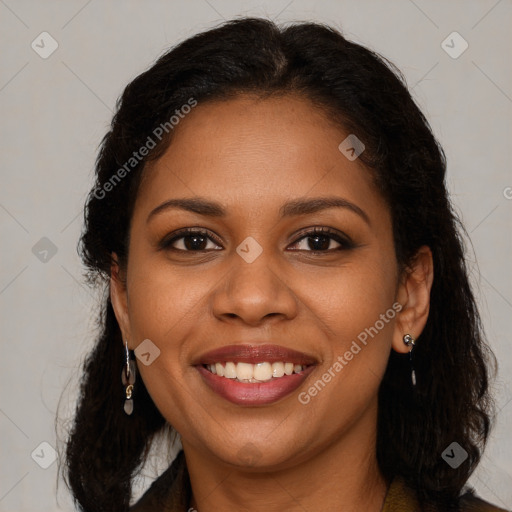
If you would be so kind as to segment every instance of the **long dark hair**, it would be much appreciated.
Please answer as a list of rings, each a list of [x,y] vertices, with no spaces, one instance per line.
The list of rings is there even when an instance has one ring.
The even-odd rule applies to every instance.
[[[346,39],[334,28],[314,23],[297,23],[280,29],[272,21],[244,17],[192,37],[164,54],[154,65],[131,82],[121,96],[109,131],[102,142],[96,165],[96,182],[85,205],[85,225],[79,248],[91,284],[108,288],[113,251],[119,256],[121,267],[126,265],[130,219],[145,163],[160,156],[171,142],[174,127],[169,120],[187,104],[223,99],[242,93],[265,95],[294,93],[308,99],[348,133],[355,133],[367,148],[360,156],[388,204],[392,215],[395,250],[400,267],[406,270],[420,246],[427,245],[432,251],[435,271],[428,322],[414,350],[418,383],[413,393],[408,357],[392,352],[379,393],[379,408],[377,453],[380,470],[388,480],[400,475],[417,492],[421,503],[455,505],[464,484],[478,463],[490,430],[492,403],[488,393],[488,362],[494,360],[485,342],[464,259],[463,230],[450,204],[445,184],[446,159],[427,122],[410,95],[400,72],[383,57]],[[78,506],[85,511],[127,511],[131,498],[132,480],[140,470],[156,433],[167,426],[140,379],[135,388],[135,410],[130,418],[123,413],[123,389],[120,378],[124,353],[120,330],[107,293],[100,321],[101,331],[96,344],[85,364],[78,406],[66,450],[66,476]],[[452,469],[442,458],[443,451],[455,440],[469,455],[457,469]],[[149,135],[157,145],[143,159],[132,161],[134,151],[148,144]]]

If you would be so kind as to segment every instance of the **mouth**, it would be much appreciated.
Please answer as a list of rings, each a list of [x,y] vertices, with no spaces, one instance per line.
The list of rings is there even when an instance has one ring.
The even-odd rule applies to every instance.
[[[297,389],[314,369],[318,362],[315,358],[304,353],[274,345],[232,345],[209,352],[198,358],[194,365],[201,376],[203,381],[211,391],[232,403],[247,406],[266,405],[274,403],[288,395]]]
[[[212,374],[229,379],[234,379],[239,382],[248,383],[257,383],[268,382],[274,379],[295,374],[299,374],[307,368],[307,365],[295,364],[291,362],[275,362],[271,363],[267,361],[254,364],[250,363],[229,361],[224,363],[220,362],[213,364],[203,365]]]

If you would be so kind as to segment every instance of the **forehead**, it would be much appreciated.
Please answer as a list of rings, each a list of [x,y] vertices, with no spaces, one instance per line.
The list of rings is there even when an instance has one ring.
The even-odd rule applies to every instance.
[[[146,209],[174,197],[210,196],[235,208],[248,208],[258,203],[260,210],[266,204],[286,198],[337,194],[382,208],[383,202],[372,183],[371,173],[356,159],[350,161],[338,147],[350,134],[334,124],[322,110],[306,99],[292,95],[261,98],[248,95],[243,95],[229,100],[200,103],[174,127],[172,142],[162,156],[147,167],[137,202]]]

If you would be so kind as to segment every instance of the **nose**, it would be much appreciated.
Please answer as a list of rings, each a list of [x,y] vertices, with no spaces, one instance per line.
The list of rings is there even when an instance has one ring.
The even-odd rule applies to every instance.
[[[284,320],[289,320],[295,317],[297,313],[297,301],[295,295],[288,285],[284,276],[270,256],[268,251],[264,250],[258,258],[250,263],[234,252],[226,278],[220,282],[212,297],[214,315],[219,319],[225,321],[241,321],[249,325],[256,326],[273,318]]]

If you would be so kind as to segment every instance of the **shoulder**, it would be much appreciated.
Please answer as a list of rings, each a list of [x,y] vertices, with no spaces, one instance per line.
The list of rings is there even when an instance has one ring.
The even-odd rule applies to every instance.
[[[474,494],[474,490],[470,490],[463,495],[460,500],[461,512],[507,512],[507,510],[496,506],[488,502],[483,500]]]
[[[416,495],[416,492],[408,486],[402,478],[396,477],[391,483],[385,500],[384,507],[382,512],[420,512],[422,509]],[[472,488],[460,497],[458,512],[511,512],[485,501],[475,495]],[[429,512],[448,512],[444,510],[428,508]]]
[[[130,512],[154,512],[158,510],[160,512],[180,512],[188,507],[191,493],[190,488],[184,455],[182,449],[177,455],[175,459],[168,469],[154,481],[141,498],[130,508]]]
[[[137,503],[130,508],[130,512],[153,512],[157,510],[164,512],[172,512],[186,510],[190,501],[191,491],[183,451],[180,451],[168,470],[161,475],[151,486]],[[420,512],[421,508],[417,500],[415,491],[408,487],[402,478],[397,477],[392,481],[387,493],[382,512]],[[460,499],[458,512],[512,512],[491,504],[476,496],[473,489],[469,489]],[[434,512],[447,512],[443,510]]]

